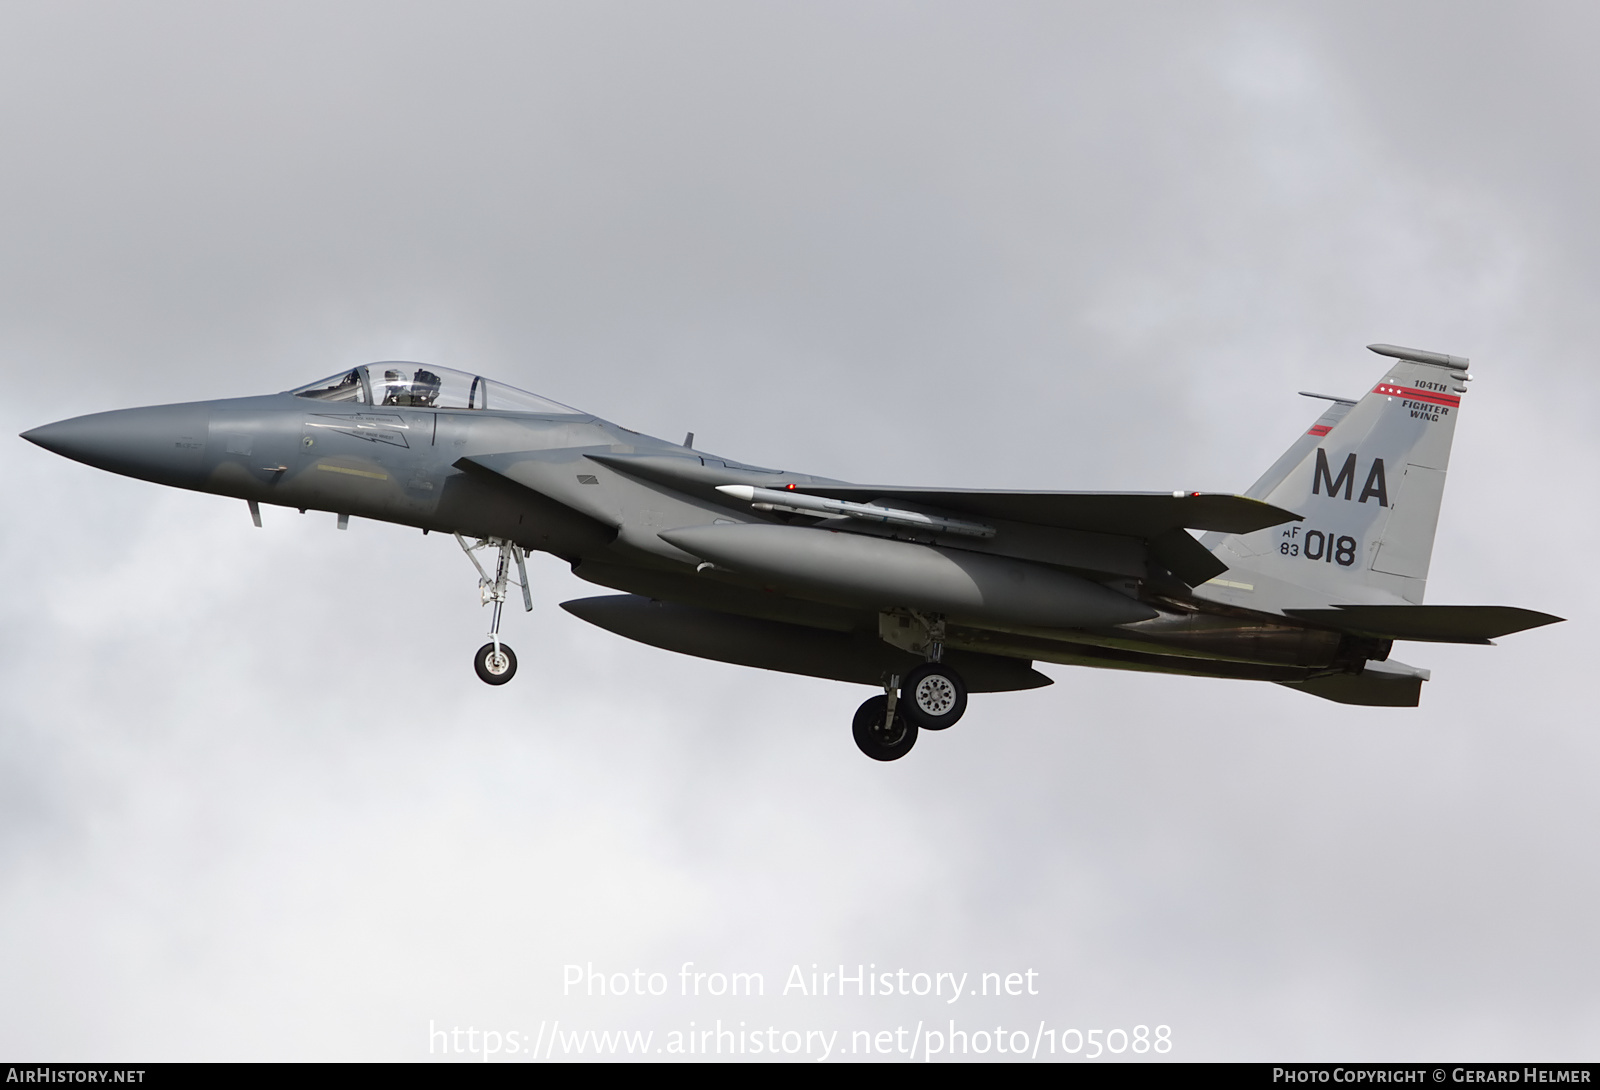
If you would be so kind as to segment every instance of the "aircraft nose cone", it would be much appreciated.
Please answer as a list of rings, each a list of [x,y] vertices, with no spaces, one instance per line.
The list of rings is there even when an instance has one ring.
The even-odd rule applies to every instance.
[[[87,429],[80,426],[86,418],[80,417],[41,426],[21,433],[21,437],[54,453],[73,458],[80,458],[76,452],[83,447],[80,437]]]
[[[115,473],[182,487],[192,487],[202,476],[209,417],[209,412],[204,404],[182,404],[122,410],[87,415],[52,423],[24,432],[21,437],[55,453]]]

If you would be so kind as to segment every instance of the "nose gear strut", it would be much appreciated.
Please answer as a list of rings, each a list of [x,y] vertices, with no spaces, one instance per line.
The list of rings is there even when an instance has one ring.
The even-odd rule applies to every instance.
[[[515,561],[526,612],[533,608],[522,548],[505,539],[497,538],[482,539],[470,547],[458,532],[454,537],[479,574],[480,602],[493,605],[489,642],[479,649],[474,656],[475,671],[482,681],[492,685],[501,685],[511,680],[517,669],[516,656],[509,646],[501,642],[499,634],[511,562]],[[490,546],[499,549],[494,575],[492,579],[474,553]]]

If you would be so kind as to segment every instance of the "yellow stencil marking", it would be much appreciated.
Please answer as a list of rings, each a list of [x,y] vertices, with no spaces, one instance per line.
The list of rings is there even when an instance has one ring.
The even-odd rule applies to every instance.
[[[389,480],[388,474],[384,473],[332,465],[318,462],[316,468],[323,471],[333,472],[377,480]]]
[[[1216,578],[1208,581],[1209,584],[1247,591],[1254,591],[1254,585],[1246,583],[1231,581],[1219,578]]]

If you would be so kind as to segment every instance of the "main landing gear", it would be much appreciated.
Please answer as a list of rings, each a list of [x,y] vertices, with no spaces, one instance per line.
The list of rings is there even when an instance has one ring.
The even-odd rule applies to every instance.
[[[944,624],[940,618],[928,620],[918,617],[928,639],[909,645],[928,655],[928,660],[904,677],[891,676],[885,686],[885,695],[872,697],[860,706],[853,720],[853,736],[857,745],[867,756],[880,761],[895,761],[910,751],[920,730],[940,731],[954,725],[963,716],[967,702],[967,690],[958,672],[942,663]]]
[[[478,572],[481,603],[493,605],[489,642],[479,648],[474,657],[474,667],[478,677],[488,685],[502,685],[510,681],[517,670],[517,658],[511,648],[500,641],[499,634],[511,562],[516,564],[526,612],[533,609],[524,560],[524,553],[518,546],[504,539],[485,539],[470,547],[458,532],[454,537]],[[473,553],[489,547],[498,548],[495,576],[491,578]]]
[[[963,681],[955,671],[936,660],[915,668],[904,680],[901,691],[907,717],[921,729],[937,731],[952,727],[962,716],[966,708],[967,694]]]

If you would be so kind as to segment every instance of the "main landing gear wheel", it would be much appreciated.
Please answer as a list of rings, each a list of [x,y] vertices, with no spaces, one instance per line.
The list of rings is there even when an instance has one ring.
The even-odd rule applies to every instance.
[[[910,672],[903,683],[898,707],[909,721],[918,728],[938,731],[952,726],[963,716],[967,702],[967,693],[964,683],[955,671],[940,663],[926,663]]]
[[[880,695],[871,698],[862,704],[855,714],[853,722],[853,734],[856,744],[866,756],[879,761],[897,760],[911,750],[917,738],[917,726],[907,721],[898,706],[892,723],[886,727],[887,697]]]
[[[503,685],[511,680],[517,669],[517,659],[511,648],[502,642],[497,649],[493,642],[486,644],[477,651],[474,658],[474,667],[479,678],[486,683],[492,685]]]

